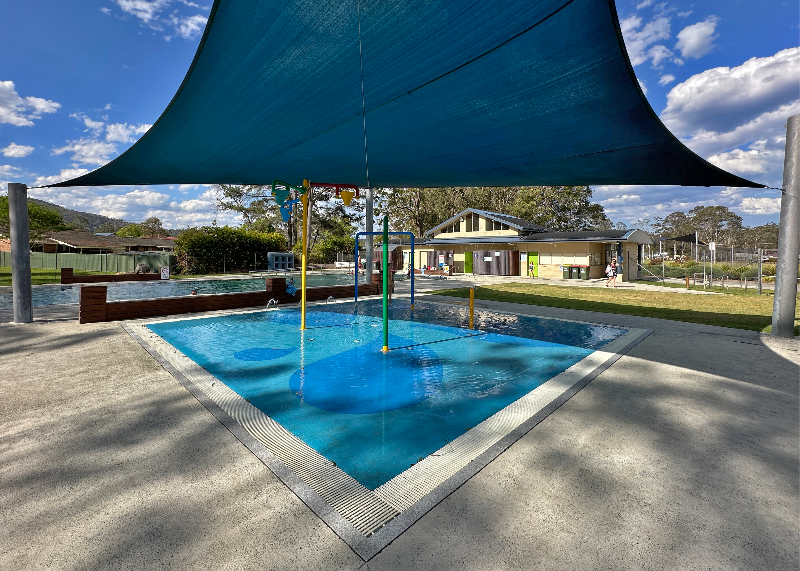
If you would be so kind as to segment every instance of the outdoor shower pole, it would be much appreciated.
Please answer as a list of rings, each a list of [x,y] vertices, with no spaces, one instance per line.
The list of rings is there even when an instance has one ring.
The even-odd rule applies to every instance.
[[[32,298],[28,211],[27,200],[27,185],[18,183],[8,183],[8,190],[11,251],[12,285],[14,323],[31,323],[33,319],[32,314]]]
[[[780,218],[779,223],[779,240],[776,266],[775,289],[772,320],[772,336],[792,337],[794,332],[794,317],[796,305],[798,261],[798,254],[800,250],[800,115],[795,115],[788,118]]]

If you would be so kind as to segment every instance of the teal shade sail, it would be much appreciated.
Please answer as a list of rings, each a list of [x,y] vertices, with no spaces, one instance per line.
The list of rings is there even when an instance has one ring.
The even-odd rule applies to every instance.
[[[153,127],[125,153],[96,171],[53,186],[214,183],[267,185],[277,178],[299,184],[303,179],[342,182],[371,187],[407,187],[634,184],[762,187],[715,167],[686,148],[664,127],[643,96],[625,49],[613,0],[215,0],[198,52],[177,94]],[[370,181],[366,180],[365,122]],[[362,62],[364,106],[362,114]]]

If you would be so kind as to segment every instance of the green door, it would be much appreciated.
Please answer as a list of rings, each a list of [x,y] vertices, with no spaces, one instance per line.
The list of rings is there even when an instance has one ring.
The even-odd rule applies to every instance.
[[[538,277],[538,256],[539,256],[538,252],[528,252],[528,274],[527,272],[528,277]],[[532,264],[532,270],[530,269]]]
[[[465,252],[465,256],[464,273],[473,273],[473,252],[469,251]]]

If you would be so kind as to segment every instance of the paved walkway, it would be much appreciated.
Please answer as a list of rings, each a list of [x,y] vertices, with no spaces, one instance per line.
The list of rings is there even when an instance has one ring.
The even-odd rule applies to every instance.
[[[359,558],[188,392],[162,368],[117,324],[78,325],[67,308],[36,309],[37,322],[26,325],[0,324],[0,560],[0,569],[286,569],[455,570],[516,569],[798,569],[800,410],[800,345],[751,332],[646,318],[478,301],[480,307],[654,329],[653,333],[367,563]]]

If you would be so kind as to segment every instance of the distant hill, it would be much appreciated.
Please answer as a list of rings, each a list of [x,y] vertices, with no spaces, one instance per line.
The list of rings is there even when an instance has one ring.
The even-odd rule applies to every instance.
[[[78,229],[87,230],[93,233],[98,232],[114,232],[131,223],[118,219],[110,218],[102,215],[68,209],[58,205],[34,198],[28,199],[39,204],[56,210],[60,213],[65,224],[72,226]]]

